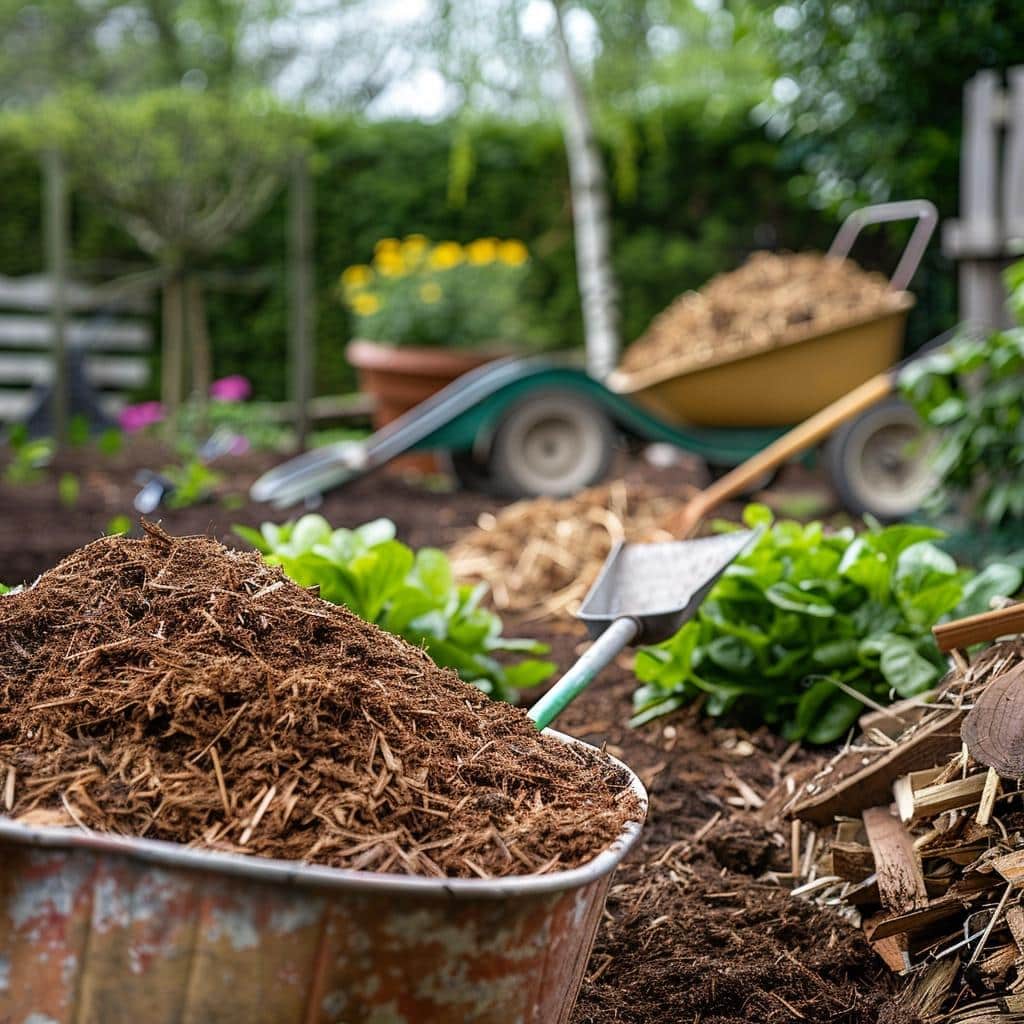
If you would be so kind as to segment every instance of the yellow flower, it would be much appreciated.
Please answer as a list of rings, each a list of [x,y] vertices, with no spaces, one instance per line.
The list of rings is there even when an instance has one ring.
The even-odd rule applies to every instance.
[[[486,265],[494,262],[498,253],[498,243],[496,239],[490,238],[481,238],[470,243],[466,250],[469,262],[475,265]]]
[[[519,266],[525,263],[529,257],[528,249],[520,240],[510,239],[499,243],[497,257],[502,263],[511,266]]]
[[[402,241],[401,250],[404,257],[411,262],[415,262],[424,255],[429,246],[429,240],[423,234],[410,234]]]
[[[352,307],[357,314],[361,316],[371,316],[379,311],[381,304],[380,300],[375,294],[368,292],[362,292],[354,296],[352,300]]]
[[[407,269],[405,260],[400,249],[392,249],[386,248],[377,250],[374,260],[374,266],[379,273],[386,277],[400,277]]]
[[[441,287],[435,282],[425,282],[420,288],[419,291],[420,298],[427,304],[436,304],[442,297],[443,293]]]
[[[461,263],[463,259],[463,251],[461,246],[455,242],[447,241],[437,244],[430,253],[429,260],[430,265],[437,269],[449,269]]]
[[[397,238],[388,237],[376,241],[374,249],[375,255],[379,255],[384,252],[396,253],[400,251],[401,247],[401,243]]]
[[[351,266],[344,270],[341,276],[341,283],[347,289],[357,289],[367,285],[373,280],[373,271],[369,266],[360,264]]]

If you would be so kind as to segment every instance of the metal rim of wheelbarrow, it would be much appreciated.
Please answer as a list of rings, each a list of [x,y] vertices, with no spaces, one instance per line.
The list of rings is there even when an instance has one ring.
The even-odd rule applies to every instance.
[[[646,789],[634,771],[615,757],[575,738],[547,728],[543,733],[567,745],[577,745],[596,752],[622,769],[630,780],[629,788],[641,805],[641,820],[627,822],[619,836],[590,861],[579,867],[540,875],[519,875],[492,879],[452,878],[444,879],[337,868],[246,855],[196,850],[171,842],[80,831],[69,828],[29,826],[0,815],[0,841],[44,848],[75,848],[122,856],[169,868],[221,873],[258,882],[305,886],[322,889],[398,894],[454,899],[500,899],[560,892],[585,886],[612,872],[636,843],[646,817],[648,801]]]

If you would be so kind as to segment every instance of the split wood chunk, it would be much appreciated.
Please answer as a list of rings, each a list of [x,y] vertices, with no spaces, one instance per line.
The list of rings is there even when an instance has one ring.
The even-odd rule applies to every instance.
[[[892,936],[870,943],[873,949],[894,973],[902,973],[910,968],[911,964],[906,946],[898,937]]]
[[[1007,910],[1006,917],[1006,921],[1011,933],[1020,953],[1024,956],[1024,908],[1019,903],[1012,906]]]
[[[920,862],[911,837],[902,821],[891,813],[888,807],[874,807],[863,811],[863,819],[874,860],[880,899],[884,907],[895,913],[903,913],[920,908],[929,902]]]
[[[833,842],[831,849],[833,873],[846,880],[857,882],[863,881],[875,872],[875,866],[874,857],[871,848],[858,843],[847,843]]]
[[[932,900],[924,906],[882,919],[867,929],[868,939],[874,941],[891,935],[910,934],[925,930],[948,918],[964,914],[964,905],[970,898],[1001,884],[990,876],[979,876],[969,884],[957,883],[946,895]]]
[[[985,789],[987,776],[983,774],[975,774],[963,779],[957,779],[937,785],[929,785],[915,791],[912,796],[909,818],[903,817],[904,821],[933,817],[949,810],[955,810],[978,805],[981,801]]]
[[[995,858],[989,862],[992,869],[996,871],[1005,880],[1015,886],[1021,886],[1024,882],[1024,849],[1019,849]]]
[[[991,641],[1000,636],[1024,632],[1024,603],[1017,603],[1006,607],[953,621],[936,625],[932,631],[940,650],[947,652],[959,649],[965,649],[975,644]]]
[[[961,733],[972,757],[981,764],[994,769],[1002,778],[1016,780],[1024,777],[1024,662],[994,678],[977,698],[973,707],[964,720]]]
[[[954,710],[935,714],[932,720],[920,726],[907,740],[879,753],[869,764],[851,773],[835,785],[815,777],[788,810],[792,816],[823,825],[829,824],[835,817],[860,815],[865,808],[887,803],[891,797],[891,787],[896,779],[913,771],[927,769],[944,762],[961,748],[960,728],[965,712]],[[852,762],[862,755],[850,754]]]

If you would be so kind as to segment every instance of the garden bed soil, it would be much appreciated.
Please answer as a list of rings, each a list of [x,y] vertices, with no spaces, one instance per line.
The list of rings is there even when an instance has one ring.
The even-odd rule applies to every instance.
[[[557,726],[621,757],[643,777],[651,796],[648,822],[638,846],[618,872],[571,1024],[797,1024],[801,1022],[857,1024],[911,1024],[893,1000],[899,985],[858,932],[810,904],[791,899],[782,883],[764,878],[766,864],[785,868],[789,858],[776,830],[763,824],[754,808],[742,808],[744,785],[763,797],[779,777],[800,762],[813,763],[817,755],[798,753],[784,766],[786,745],[768,732],[712,727],[687,710],[635,730],[626,725],[633,682],[624,658],[568,709]],[[59,506],[53,484],[20,489],[0,484],[0,577],[6,581],[36,574],[99,533],[110,515],[127,511],[133,491],[128,470],[104,466],[97,467],[108,495],[81,518]],[[326,497],[322,512],[337,525],[352,525],[384,514],[397,521],[402,538],[414,544],[448,544],[481,513],[499,507],[493,499],[469,493],[434,495],[396,478],[379,474]],[[272,515],[265,506],[244,505],[233,513],[216,506],[197,507],[163,517],[173,531],[197,530],[228,538],[232,521],[255,525]],[[566,668],[577,654],[585,632],[572,622],[532,621],[506,616],[506,634],[532,636],[551,642],[555,662]],[[660,474],[635,461],[626,466],[630,478],[661,479],[670,486],[700,479],[676,468]],[[253,455],[236,478],[238,491],[268,460]],[[23,574],[7,572],[12,564],[24,566]]]

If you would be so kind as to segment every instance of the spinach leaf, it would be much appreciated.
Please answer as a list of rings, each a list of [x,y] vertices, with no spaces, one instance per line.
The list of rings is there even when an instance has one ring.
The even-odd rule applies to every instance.
[[[859,536],[849,529],[828,533],[821,523],[774,522],[764,506],[749,506],[743,519],[749,524],[767,527],[756,545],[730,567],[713,588],[697,615],[666,643],[639,650],[635,663],[634,725],[648,721],[702,695],[706,714],[719,715],[731,710],[773,725],[790,737],[814,743],[832,742],[846,733],[866,704],[835,684],[837,680],[873,702],[922,694],[936,684],[945,664],[930,635],[931,626],[949,615],[984,609],[995,596],[1012,594],[1021,587],[1021,569],[1005,564],[992,565],[975,577],[932,543],[942,535],[928,526],[870,524]]]

